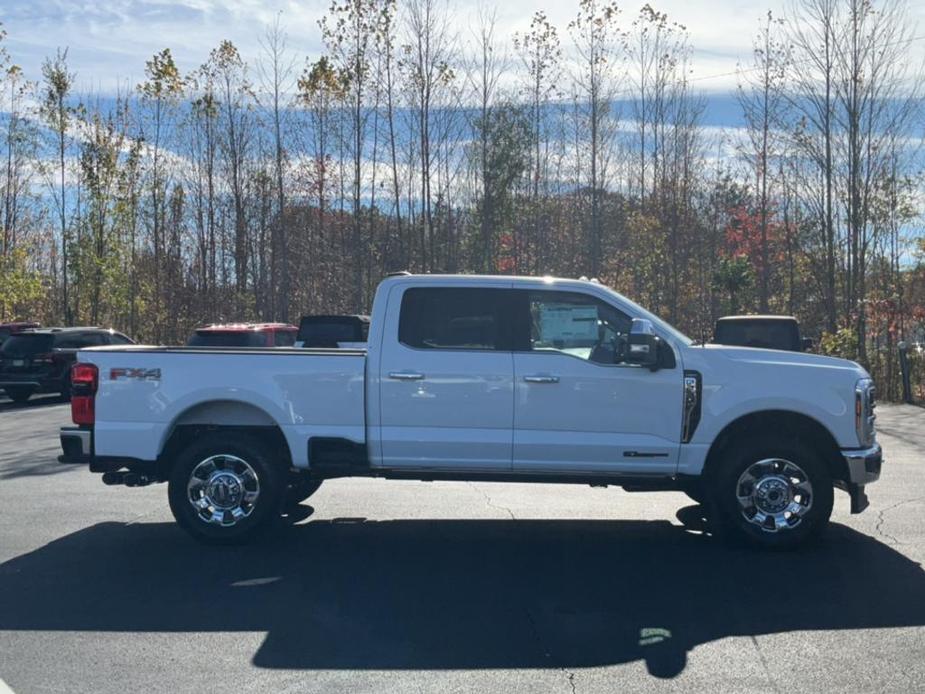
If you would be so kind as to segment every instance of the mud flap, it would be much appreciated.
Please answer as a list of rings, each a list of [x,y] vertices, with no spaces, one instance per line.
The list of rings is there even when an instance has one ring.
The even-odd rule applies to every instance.
[[[850,514],[857,514],[863,512],[869,505],[869,500],[866,494],[865,485],[850,484],[846,487],[851,499]]]

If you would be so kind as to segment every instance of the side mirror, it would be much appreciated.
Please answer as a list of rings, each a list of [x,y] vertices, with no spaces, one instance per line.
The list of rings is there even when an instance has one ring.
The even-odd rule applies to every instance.
[[[626,355],[626,362],[655,370],[658,366],[660,339],[655,335],[651,321],[637,318],[633,320],[628,340]]]

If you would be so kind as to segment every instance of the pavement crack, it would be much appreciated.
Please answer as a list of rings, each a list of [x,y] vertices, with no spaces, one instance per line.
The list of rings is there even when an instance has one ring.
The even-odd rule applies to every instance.
[[[517,520],[514,513],[508,507],[496,504],[492,500],[489,494],[471,482],[468,482],[469,486],[480,494],[485,500],[487,506],[494,509],[507,513],[512,520]]]
[[[771,673],[769,666],[758,641],[755,635],[750,635],[750,638],[757,652],[763,669],[772,691],[779,692],[780,690]]]
[[[875,527],[875,533],[891,544],[898,545],[904,544],[896,537],[884,531],[883,527],[886,513],[906,504],[923,500],[925,496],[920,496],[898,502],[879,510]]]

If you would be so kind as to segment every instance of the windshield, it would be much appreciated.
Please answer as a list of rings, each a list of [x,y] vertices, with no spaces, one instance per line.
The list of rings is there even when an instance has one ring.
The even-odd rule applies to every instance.
[[[52,351],[54,340],[52,335],[43,333],[41,334],[27,334],[15,334],[5,340],[0,347],[0,354],[11,356],[24,356],[37,354]]]
[[[267,347],[267,333],[252,331],[217,331],[211,330],[209,331],[198,331],[192,335],[188,342],[188,346],[219,347]]]
[[[602,285],[601,286],[630,308],[635,317],[645,318],[651,321],[653,325],[667,332],[671,338],[686,346],[690,346],[693,342],[690,338],[656,315],[609,287]]]

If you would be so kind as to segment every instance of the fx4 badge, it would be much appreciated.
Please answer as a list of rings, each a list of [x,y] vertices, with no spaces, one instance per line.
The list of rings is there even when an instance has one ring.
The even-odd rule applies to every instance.
[[[147,381],[159,381],[161,378],[161,372],[159,368],[112,368],[110,371],[110,380],[129,379],[133,379]]]

